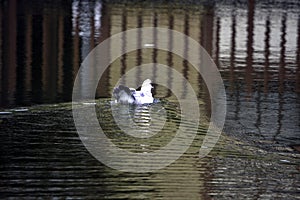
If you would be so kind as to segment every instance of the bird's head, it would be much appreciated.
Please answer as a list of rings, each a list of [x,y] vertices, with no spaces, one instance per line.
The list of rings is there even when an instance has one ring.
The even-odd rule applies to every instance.
[[[149,79],[146,79],[143,83],[141,87],[141,91],[146,92],[151,92],[151,89],[154,87],[150,84],[153,82]]]

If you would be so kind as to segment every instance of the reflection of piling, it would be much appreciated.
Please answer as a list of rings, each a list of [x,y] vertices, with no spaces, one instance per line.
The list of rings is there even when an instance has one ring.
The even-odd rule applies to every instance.
[[[297,31],[298,29],[297,34],[298,32],[297,38],[297,42],[296,63],[297,68],[296,71],[296,89],[299,94],[300,92],[300,14],[298,17],[298,26]]]
[[[13,0],[0,5],[2,10],[0,14],[0,49],[1,103],[8,105],[15,103],[17,98],[18,103],[29,101],[36,103],[51,102],[71,100],[72,83],[82,60],[89,50],[114,34],[134,28],[151,26],[169,28],[186,34],[200,43],[215,60],[219,68],[230,75],[224,77],[228,78],[232,89],[238,85],[234,84],[238,78],[244,78],[247,92],[253,92],[253,81],[263,82],[265,93],[269,92],[273,79],[278,79],[279,86],[278,90],[283,92],[286,78],[295,83],[295,90],[300,93],[300,35],[300,23],[298,18],[298,29],[290,31],[291,26],[287,26],[291,18],[287,13],[283,14],[280,26],[281,30],[279,59],[275,58],[271,48],[277,44],[272,39],[271,33],[275,32],[278,25],[271,16],[272,10],[262,15],[267,17],[265,24],[264,44],[261,50],[254,42],[254,34],[258,29],[254,29],[254,9],[256,4],[255,0],[248,0],[247,31],[247,38],[243,38],[239,24],[238,6],[232,7],[231,24],[230,29],[224,29],[223,19],[216,9],[197,5],[197,9],[188,7],[189,12],[179,7],[168,7],[162,6],[146,7],[136,4],[129,6],[98,1],[87,4],[83,2],[69,2],[62,5],[44,6],[48,8],[40,11],[28,4]],[[192,84],[199,97],[202,95],[207,96],[202,78],[197,73],[193,73],[193,69],[188,62],[170,52],[164,52],[154,48],[152,49],[144,49],[123,55],[112,64],[104,73],[99,83],[96,96],[101,97],[106,97],[110,96],[112,88],[123,74],[137,65],[150,62],[165,64],[181,72]],[[107,57],[113,51],[125,51],[130,38],[124,33],[121,44],[111,44],[108,48]],[[170,89],[176,89],[186,91],[183,84],[173,80],[171,70],[166,76],[166,83]],[[296,56],[292,55],[290,48],[286,43],[296,31],[297,45]],[[154,32],[152,43],[168,42],[169,50],[173,49],[173,36],[169,33],[169,41],[158,41],[159,36]],[[144,74],[142,69],[137,73],[136,80],[124,80],[123,84],[131,83],[141,84],[140,75]],[[223,55],[222,43],[226,37],[230,37],[229,43],[231,47]],[[152,65],[153,70],[148,76],[153,80],[162,74],[157,73],[156,65]],[[254,60],[254,47],[257,52],[264,51],[263,60]],[[163,89],[157,92],[163,97],[170,97],[172,93],[167,89]],[[23,19],[16,15],[17,7],[25,7]],[[198,52],[187,52],[188,44],[184,44],[184,56],[195,55]],[[97,69],[91,69],[84,78],[88,79],[96,74]],[[143,48],[146,41],[137,37],[136,44]],[[246,49],[241,49],[239,42],[247,40]],[[221,59],[229,61],[222,68],[218,64]],[[57,15],[51,15],[54,7],[60,8]],[[221,34],[224,30],[230,31],[232,35]],[[247,56],[244,63],[239,60],[243,55]],[[254,66],[265,65],[262,71]],[[239,69],[244,69],[242,76]],[[33,98],[28,100],[28,93]],[[102,23],[97,24],[99,17]],[[199,58],[199,66],[201,66],[201,58]],[[72,16],[72,23],[68,17]],[[189,95],[182,93],[183,97]],[[90,26],[88,30],[83,29]],[[291,61],[295,56],[296,60]]]
[[[61,34],[63,35],[59,36],[59,40],[61,40],[61,46],[59,46],[59,52],[63,52],[62,59],[63,57],[61,74],[58,74],[62,80],[62,85],[57,86],[61,88],[62,88],[62,93],[59,94],[59,98],[64,101],[71,101],[72,99],[72,95],[67,91],[72,91],[73,87],[73,83],[75,78],[75,72],[76,74],[78,69],[79,63],[79,55],[74,53],[78,50],[75,49],[78,44],[77,42],[78,38],[77,39],[70,37],[70,33],[72,33],[72,22],[63,10],[60,10],[59,14],[60,22],[62,30],[61,29]],[[69,9],[69,14],[71,14],[71,12]],[[76,37],[75,34],[75,30],[74,33],[74,37]],[[73,52],[74,58],[72,55]],[[74,45],[69,45],[72,44]]]
[[[57,66],[58,64],[57,78],[58,86],[57,91],[60,95],[63,91],[63,70],[64,46],[64,29],[65,29],[64,25],[63,21],[64,22],[63,16],[60,14],[58,17],[58,45]]]
[[[78,72],[80,65],[79,66],[80,62],[80,44],[79,27],[79,15],[77,15],[78,9],[79,8],[74,8],[73,12],[73,43],[72,41],[73,47],[73,53],[72,55],[73,59],[72,63],[74,70],[74,75]]]
[[[33,52],[32,53],[32,58],[34,58],[32,61],[32,75],[31,79],[32,83],[32,90],[31,88],[32,94],[32,101],[35,103],[41,103],[43,102],[42,97],[43,92],[42,85],[42,48],[43,44],[41,39],[42,37],[42,32],[40,31],[33,31],[32,34],[32,45]],[[34,17],[32,23],[33,25],[32,30],[42,30],[42,18],[38,18]]]
[[[230,92],[233,92],[234,88],[234,84],[235,80],[234,75],[235,69],[235,65],[236,61],[235,60],[236,42],[236,17],[235,8],[232,12],[232,29],[231,34],[232,32],[231,39],[231,46],[230,63],[230,67],[229,65],[230,71],[229,79],[230,85]]]
[[[143,16],[141,11],[140,10],[137,14],[137,28],[140,28],[138,32],[137,43],[137,48],[136,65],[133,66],[140,66],[142,63],[143,62],[142,51],[143,46],[142,45],[143,40],[142,36],[142,32],[141,28],[143,27]],[[140,84],[143,81],[140,79],[142,71],[141,67],[138,67],[137,73],[136,76],[136,85]]]
[[[2,27],[3,9],[4,8],[0,7],[0,79],[1,77],[0,86],[0,93],[1,91],[0,100],[0,106],[3,99],[4,94],[3,96],[3,94],[4,86],[2,82],[3,81],[2,79],[3,75],[2,73],[3,67],[2,52],[3,46],[2,42],[3,44],[2,37],[3,39],[3,34],[2,34],[3,32]]]
[[[57,53],[58,49],[57,47],[58,41],[57,28],[58,20],[57,15],[51,15],[49,10],[49,13],[45,12],[43,15],[43,23],[42,21],[43,27],[43,40],[42,53],[43,51],[42,60],[42,75],[43,97],[47,98],[47,100],[51,102],[55,101],[57,88],[57,73],[56,75],[57,69]]]
[[[125,32],[127,29],[127,14],[126,9],[123,8],[122,19],[122,33],[123,31],[122,36],[122,52],[125,52],[126,50],[126,41],[127,43],[126,36],[126,32]],[[127,64],[126,60],[127,62],[127,54],[123,54],[121,58],[121,74],[119,75],[123,76],[126,72]],[[126,80],[122,79],[121,84],[126,85],[125,81]]]
[[[32,51],[32,16],[29,14],[27,9],[26,8],[25,21],[26,19],[25,32],[25,47],[26,51],[25,56],[25,91],[22,92],[30,91],[32,87],[31,81],[32,73]]]
[[[286,63],[285,63],[286,43],[286,13],[284,13],[283,17],[282,15],[282,19],[281,24],[282,22],[281,33],[280,53],[279,70],[279,91],[281,94],[284,90],[284,86],[286,70],[285,67]]]
[[[183,77],[188,80],[189,67],[188,63],[189,51],[188,52],[189,48],[188,37],[184,38],[184,47],[183,54],[184,58],[182,63],[183,67],[182,72]],[[186,13],[185,12],[184,19],[184,33],[185,35],[189,36],[189,15]],[[183,87],[181,99],[185,99],[187,95],[186,90],[187,92],[186,86],[187,88],[186,83],[183,82],[182,89]]]
[[[56,6],[51,6],[46,9],[36,9],[40,6],[35,7],[28,3],[16,1],[12,0],[5,4],[1,4],[3,10],[1,20],[3,31],[1,31],[1,41],[4,41],[1,47],[1,58],[4,59],[0,61],[3,66],[1,69],[1,101],[4,106],[15,104],[21,105],[30,102],[37,103],[58,101],[59,94],[67,92],[63,88],[68,85],[64,79],[68,76],[64,70],[66,67],[67,61],[66,57],[71,58],[69,49],[73,47],[66,48],[66,42],[69,46],[73,43],[67,40],[70,38],[70,26],[67,25],[70,20],[65,20],[66,15],[69,19],[68,13],[62,10],[68,6],[64,7],[58,1]],[[22,15],[17,15],[17,7],[24,7]],[[60,10],[55,10],[58,14],[53,15],[52,9],[57,6],[62,6]],[[72,82],[72,79],[68,79],[67,82]],[[31,99],[27,96],[30,95]]]
[[[193,10],[192,13],[187,13],[178,8],[144,8],[134,4],[134,8],[121,5],[113,5],[107,4],[105,8],[110,10],[112,21],[111,35],[133,28],[152,27],[162,27],[181,32],[193,38],[203,45],[206,50],[211,54],[212,50],[212,43],[213,37],[212,33],[213,27],[213,12],[208,16],[202,14],[205,10]],[[125,54],[120,58],[115,60],[110,67],[110,85],[115,85],[120,77],[136,66],[147,63],[159,63],[168,65],[171,68],[173,68],[182,73],[183,76],[191,82],[195,91],[200,91],[203,84],[200,80],[198,75],[185,58],[188,58],[190,53],[193,53],[193,56],[199,56],[199,64],[201,64],[201,59],[197,52],[189,52],[189,44],[185,40],[182,50],[184,59],[171,53],[174,43],[172,33],[169,33],[168,41],[160,41],[159,36],[154,31],[152,41],[141,38],[142,31],[137,34],[136,38],[127,38],[126,33],[122,33],[123,35],[121,48],[124,53],[127,42],[134,42],[141,49]],[[156,65],[153,65],[152,70],[147,76],[154,81],[159,76],[164,76],[169,89],[164,88],[160,88],[159,94],[163,97],[170,97],[172,89],[183,92],[179,98],[184,98],[190,94],[185,94],[186,89],[184,83],[177,80],[173,80],[171,70],[166,74],[161,74],[157,72]],[[146,70],[138,68],[135,80],[122,79],[122,84],[136,86],[143,81],[139,79],[142,74],[144,75]],[[145,49],[144,45],[149,45],[159,44],[163,42],[168,44],[169,53],[155,48],[151,49]],[[120,51],[117,44],[110,44],[111,48],[111,54],[115,51]]]
[[[220,54],[220,34],[221,26],[220,17],[216,17],[215,28],[215,42],[214,46],[215,50],[214,59],[215,62],[218,67],[219,69],[220,67],[220,56],[219,58]]]
[[[168,48],[169,50],[167,58],[167,65],[171,68],[175,67],[174,66],[172,50],[173,50],[173,32],[171,31],[169,31],[169,39]],[[172,86],[173,79],[172,76],[172,71],[173,70],[169,69],[168,77],[169,76],[167,83],[168,89],[169,87],[167,95],[164,97],[170,97],[172,94],[171,90]],[[168,19],[169,27],[167,27],[171,30],[175,29],[174,28],[174,16],[171,14],[170,13]]]
[[[270,58],[269,60],[270,54],[270,36],[271,28],[270,18],[268,14],[266,22],[265,41],[264,39],[265,43],[264,56],[265,61],[264,66],[264,93],[267,94],[268,90],[269,74]]]
[[[250,95],[252,93],[253,79],[253,55],[253,46],[254,38],[253,40],[254,30],[254,18],[255,0],[248,0],[248,20],[247,25],[248,23],[247,30],[248,35],[247,38],[247,51],[246,64],[245,79],[247,87],[247,93]]]
[[[155,47],[152,52],[152,59],[154,64],[153,65],[153,72],[151,78],[151,79],[154,83],[156,82],[157,72],[157,67],[155,63],[157,63],[158,50]],[[158,27],[158,16],[157,12],[154,12],[153,17],[153,27]],[[157,43],[158,35],[156,30],[154,30],[153,35],[153,43],[156,47]]]
[[[7,16],[7,20],[3,20],[3,47],[3,55],[2,76],[1,91],[2,95],[1,99],[3,104],[7,104],[12,101],[13,101],[14,97],[15,90],[16,84],[16,69],[17,65],[16,61],[17,55],[16,57],[17,49],[16,47],[17,43],[17,14],[17,0],[8,1],[8,9],[3,11],[2,17]]]
[[[100,35],[98,39],[98,43],[100,43],[111,36],[111,27],[112,29],[111,22],[111,18],[110,11],[105,4],[102,4],[101,13],[102,13],[101,18],[101,26],[99,31],[100,33]],[[110,78],[111,68],[108,68],[104,73],[100,80],[98,84],[97,93],[98,96],[103,97],[107,97],[111,95],[110,90],[112,86],[109,81]],[[110,55],[109,53],[111,49],[110,48],[112,47],[108,46],[104,56],[106,56],[108,60]],[[98,68],[101,67],[105,67],[103,66],[97,66]],[[122,27],[123,29],[126,27]]]

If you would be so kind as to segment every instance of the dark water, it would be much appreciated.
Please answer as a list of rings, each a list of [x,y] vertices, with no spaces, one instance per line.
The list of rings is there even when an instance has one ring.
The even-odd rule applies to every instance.
[[[0,187],[1,197],[45,197],[61,198],[156,199],[207,199],[240,198],[259,199],[273,198],[294,199],[299,198],[299,155],[294,149],[300,148],[300,6],[298,1],[242,1],[238,3],[221,1],[207,2],[203,4],[190,1],[186,3],[178,1],[173,2],[139,3],[129,1],[125,3],[94,1],[54,1],[50,2],[9,0],[0,2],[0,105],[1,109],[12,113],[1,113],[1,175]],[[233,139],[222,138],[220,144],[207,158],[199,159],[197,153],[206,129],[200,125],[199,133],[188,152],[173,164],[157,172],[140,174],[119,172],[102,165],[87,152],[80,140],[74,126],[70,106],[58,106],[57,102],[71,102],[73,83],[81,63],[93,48],[111,35],[133,28],[150,26],[169,28],[186,34],[200,43],[212,57],[218,66],[225,84],[227,96],[227,114],[224,132]],[[96,94],[101,99],[99,105],[109,105],[108,101],[102,98],[110,97],[112,89],[122,75],[135,66],[151,62],[156,62],[171,66],[183,74],[195,90],[205,114],[210,115],[210,104],[207,91],[203,80],[188,63],[172,54],[158,50],[144,49],[128,53],[113,62],[101,78]],[[160,143],[154,142],[138,148],[157,148],[172,137],[174,127],[170,125]],[[157,87],[155,97],[176,102],[169,90],[163,87]],[[127,148],[132,148],[133,142],[118,135],[111,135],[112,140]],[[176,123],[178,111],[165,105],[169,113],[173,113],[170,121]],[[21,111],[16,108],[48,103],[50,106],[34,107]],[[171,85],[181,84],[165,73],[167,83]],[[94,75],[92,70],[81,77],[83,81]],[[116,132],[115,125],[108,123],[108,132]],[[140,83],[138,73],[135,80],[125,80],[129,82]],[[112,45],[109,51],[121,51]],[[103,116],[106,121],[111,122],[111,116]],[[124,41],[121,48],[126,48],[126,35]],[[155,73],[148,76],[155,81]]]
[[[27,110],[9,110],[13,113],[1,116],[1,153],[0,192],[1,198],[15,199],[24,198],[28,199],[43,198],[116,199],[239,199],[243,198],[252,199],[278,198],[297,199],[299,184],[299,155],[289,152],[278,154],[269,153],[245,143],[238,142],[222,136],[218,144],[207,157],[199,159],[198,154],[206,129],[205,123],[199,126],[198,133],[189,149],[177,160],[170,165],[157,171],[144,173],[134,173],[122,172],[107,167],[93,157],[84,147],[75,129],[70,104],[33,107]],[[170,116],[166,125],[160,133],[153,138],[144,140],[134,138],[122,133],[111,116],[110,100],[101,100],[96,102],[99,113],[99,121],[111,141],[121,148],[137,152],[150,152],[163,146],[174,137],[174,133],[177,129],[180,114],[180,110],[172,103],[164,102],[160,104]],[[124,160],[118,160],[120,165]],[[86,105],[80,105],[83,109]],[[145,108],[140,108],[145,112]],[[187,127],[193,125],[186,124]]]

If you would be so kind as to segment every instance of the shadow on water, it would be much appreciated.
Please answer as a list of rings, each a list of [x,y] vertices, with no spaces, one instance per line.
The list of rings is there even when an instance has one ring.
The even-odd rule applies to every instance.
[[[142,4],[132,1],[121,2],[113,1],[54,1],[50,3],[38,1],[22,1],[10,0],[0,2],[0,105],[3,110],[0,114],[1,146],[0,196],[4,198],[32,197],[91,198],[132,199],[162,199],[259,198],[282,198],[293,199],[298,198],[299,178],[299,155],[289,146],[299,150],[300,140],[300,16],[300,6],[298,1],[256,1],[252,0],[226,3],[217,1],[203,3],[174,1],[150,3],[146,1]],[[221,73],[227,93],[227,114],[224,133],[211,155],[203,159],[197,158],[207,122],[203,118],[196,138],[187,152],[170,166],[152,173],[124,173],[106,167],[89,154],[81,142],[75,129],[70,104],[56,104],[71,101],[73,83],[81,62],[95,46],[114,34],[134,28],[151,26],[168,28],[184,33],[199,42],[207,51],[215,61]],[[154,66],[151,74],[146,74],[155,82],[156,76],[165,76],[167,88],[158,86],[155,91],[155,97],[166,100],[161,107],[143,107],[136,110],[127,110],[120,114],[120,107],[110,107],[109,98],[115,85],[123,75],[135,66],[147,63],[161,63],[176,69],[189,81],[196,93],[203,113],[209,117],[211,112],[209,95],[203,79],[187,61],[171,53],[156,49],[140,49],[123,55],[112,63],[101,78],[96,94],[99,113],[99,122],[109,138],[123,148],[138,152],[153,151],[166,144],[174,135],[180,119],[180,110],[177,106],[177,100],[172,93],[171,88],[181,88],[183,98],[189,95],[184,92],[184,84],[173,78],[172,73],[158,74]],[[160,133],[148,140],[141,138],[135,140],[120,131],[113,118],[113,108],[118,112],[121,125],[128,128],[133,127],[125,119],[128,114],[135,119],[134,123],[142,129],[146,138],[152,134],[149,130],[162,129]],[[112,54],[126,49],[128,38],[124,33],[122,43],[117,49],[112,43],[107,52]],[[145,71],[139,69],[134,80],[124,79],[122,83],[128,85],[139,85],[143,80],[139,79]],[[91,69],[79,77],[83,83],[96,73],[96,69]],[[163,120],[152,127],[151,120],[160,121],[160,116],[167,116],[166,126]],[[168,44],[171,50],[175,42],[170,33]],[[137,45],[143,45],[141,38],[136,38]],[[188,44],[184,44],[187,55],[194,52],[188,52]],[[157,115],[150,115],[154,110]],[[51,104],[38,106],[35,104]]]

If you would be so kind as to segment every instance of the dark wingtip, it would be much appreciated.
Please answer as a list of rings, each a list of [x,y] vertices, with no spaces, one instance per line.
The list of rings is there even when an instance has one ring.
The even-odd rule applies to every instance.
[[[128,94],[131,95],[131,92],[129,88],[125,86],[121,85],[117,88],[119,88],[119,90],[123,90],[124,91]]]
[[[121,85],[117,86],[119,87],[114,88],[113,94],[115,98],[118,102],[123,104],[132,103],[134,101],[134,97],[133,97],[131,92],[129,88],[125,86]]]

